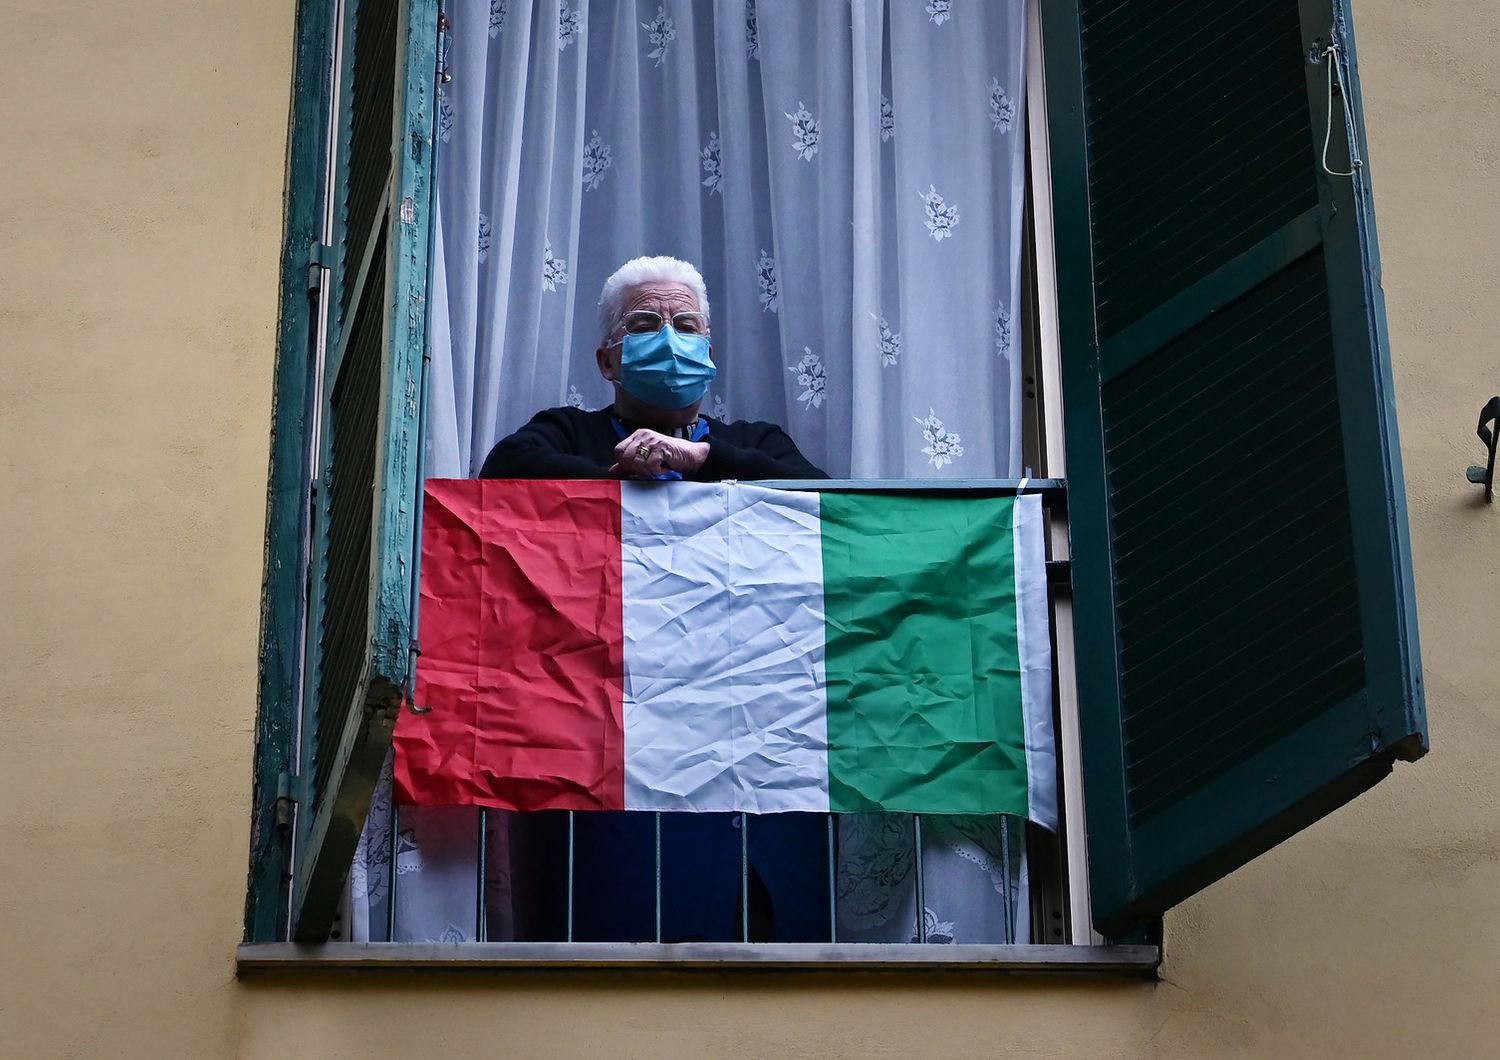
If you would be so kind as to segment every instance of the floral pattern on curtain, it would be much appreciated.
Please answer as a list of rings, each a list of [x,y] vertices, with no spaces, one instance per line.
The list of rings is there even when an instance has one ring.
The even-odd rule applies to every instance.
[[[1003,477],[1020,473],[1020,369],[1012,323],[1018,293],[1025,136],[1016,118],[1023,87],[1024,5],[1017,0],[610,0],[456,0],[440,107],[438,234],[429,465],[434,474],[473,475],[494,443],[546,406],[601,407],[611,397],[594,364],[597,292],[612,269],[638,253],[671,254],[697,263],[711,292],[715,354],[722,369],[704,409],[717,417],[767,419],[783,425],[813,461],[839,477]]]

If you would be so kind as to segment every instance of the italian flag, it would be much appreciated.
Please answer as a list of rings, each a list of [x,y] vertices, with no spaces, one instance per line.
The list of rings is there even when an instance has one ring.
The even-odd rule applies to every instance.
[[[1010,814],[1056,826],[1049,632],[1040,498],[784,491],[736,483],[577,481],[431,480],[426,488],[420,593],[420,653],[414,711],[404,709],[395,732],[397,801],[418,805],[474,805],[517,810],[797,811]]]

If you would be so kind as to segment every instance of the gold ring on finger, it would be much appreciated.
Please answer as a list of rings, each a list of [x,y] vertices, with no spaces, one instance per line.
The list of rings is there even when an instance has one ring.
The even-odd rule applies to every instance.
[[[650,445],[642,443],[637,446],[636,452],[639,459],[643,460],[648,459],[651,453]]]

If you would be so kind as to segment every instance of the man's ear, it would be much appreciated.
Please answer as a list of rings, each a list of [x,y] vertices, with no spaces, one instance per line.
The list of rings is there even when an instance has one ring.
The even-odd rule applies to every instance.
[[[604,379],[611,382],[618,382],[618,374],[612,362],[609,349],[602,345],[596,348],[596,361],[600,372]]]

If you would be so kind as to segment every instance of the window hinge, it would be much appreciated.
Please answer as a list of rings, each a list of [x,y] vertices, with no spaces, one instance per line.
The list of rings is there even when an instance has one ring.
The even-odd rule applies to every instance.
[[[405,697],[405,704],[411,713],[420,715],[430,712],[432,708],[418,705],[416,701],[416,672],[418,659],[421,654],[420,644],[415,638],[409,642],[409,661]]]
[[[296,801],[291,794],[292,777],[290,773],[284,771],[278,774],[277,785],[277,794],[275,802],[275,822],[278,829],[286,830],[291,828]]]
[[[309,245],[308,258],[308,284],[310,290],[317,289],[322,279],[322,273],[332,269],[335,262],[334,247],[315,241]]]

